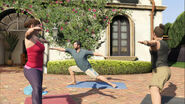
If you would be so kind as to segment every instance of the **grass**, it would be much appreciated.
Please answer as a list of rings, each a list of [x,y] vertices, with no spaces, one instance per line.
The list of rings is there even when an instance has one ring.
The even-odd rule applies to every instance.
[[[185,68],[185,62],[169,62],[170,67],[174,67]]]

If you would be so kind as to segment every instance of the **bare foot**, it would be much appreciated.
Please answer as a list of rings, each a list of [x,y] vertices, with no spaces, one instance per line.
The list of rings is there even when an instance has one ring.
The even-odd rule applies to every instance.
[[[76,82],[70,82],[72,83],[68,83],[68,85],[76,85]]]
[[[48,88],[44,85],[42,87],[42,91],[43,91]]]
[[[112,84],[113,89],[114,88],[117,88],[117,85],[116,84]]]

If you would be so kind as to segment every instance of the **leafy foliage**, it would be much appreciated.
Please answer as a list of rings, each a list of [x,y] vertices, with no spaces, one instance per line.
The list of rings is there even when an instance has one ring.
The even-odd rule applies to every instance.
[[[109,75],[126,74],[131,74],[144,73],[151,72],[151,64],[150,62],[138,61],[126,61],[110,60],[89,60],[94,70],[96,70],[99,74],[104,75]],[[66,60],[62,61],[49,61],[47,65],[48,73],[53,74],[69,74],[68,69],[71,66],[76,65],[74,60]],[[77,74],[79,74],[78,72]]]
[[[109,1],[105,0],[43,0],[2,0],[0,3],[1,10],[4,10],[10,8],[8,7],[12,7],[16,9],[18,13],[25,13],[34,17],[40,19],[43,24],[43,27],[45,31],[50,33],[45,37],[50,41],[54,42],[57,44],[61,46],[68,47],[69,44],[72,43],[77,40],[81,41],[84,48],[94,50],[94,49],[99,47],[104,41],[100,41],[101,37],[102,37],[100,33],[102,32],[111,21],[111,18],[116,15],[118,15],[129,14],[128,10],[120,9],[116,8],[112,9],[105,8],[106,4]],[[58,29],[58,37],[57,41],[53,39],[52,29],[55,25]]]
[[[185,44],[185,30],[184,32],[185,28],[185,11],[179,15],[174,23],[171,25],[169,30],[168,33],[170,40],[167,41],[170,48],[174,48],[182,44]]]
[[[172,24],[173,23],[167,23],[165,24],[164,35],[168,35],[168,32]]]
[[[11,56],[13,55],[11,55],[15,48],[19,40],[18,37],[18,35],[14,34],[9,33],[11,32],[6,32],[6,34],[3,34],[6,42],[8,43],[8,47],[6,47],[8,52],[9,52],[9,59],[11,59]]]

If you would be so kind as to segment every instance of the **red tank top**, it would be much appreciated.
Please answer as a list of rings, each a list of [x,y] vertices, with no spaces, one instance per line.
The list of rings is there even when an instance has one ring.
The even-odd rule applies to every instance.
[[[42,68],[43,66],[43,56],[45,48],[43,44],[38,41],[34,44],[34,45],[26,49],[27,50],[27,54],[28,60],[26,64],[28,66],[32,68]]]

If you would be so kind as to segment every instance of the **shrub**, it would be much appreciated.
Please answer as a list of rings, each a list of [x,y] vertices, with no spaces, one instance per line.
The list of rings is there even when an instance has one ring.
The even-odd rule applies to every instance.
[[[110,75],[127,74],[133,74],[146,73],[151,72],[151,64],[150,62],[138,61],[130,61],[106,60],[89,60],[94,70],[95,70],[101,75]],[[76,65],[74,60],[65,60],[63,61],[49,61],[47,67],[49,75],[50,74],[65,74],[65,75],[69,74],[68,72],[68,68],[71,66]],[[83,74],[81,73],[76,73],[79,74]]]
[[[171,25],[169,30],[168,33],[170,40],[167,41],[170,48],[174,48],[182,44],[185,44],[185,31],[184,33],[185,25],[185,12],[184,12],[180,14],[172,25]]]
[[[168,32],[170,28],[172,25],[172,23],[167,23],[165,24],[164,35],[168,35]]]

